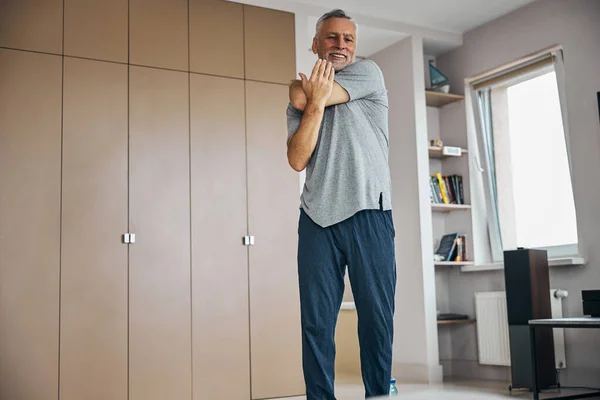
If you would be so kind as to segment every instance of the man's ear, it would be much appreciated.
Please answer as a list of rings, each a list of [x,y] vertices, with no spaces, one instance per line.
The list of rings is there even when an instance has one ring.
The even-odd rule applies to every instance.
[[[317,40],[316,35],[313,39],[312,46],[312,50],[313,54],[317,54]]]

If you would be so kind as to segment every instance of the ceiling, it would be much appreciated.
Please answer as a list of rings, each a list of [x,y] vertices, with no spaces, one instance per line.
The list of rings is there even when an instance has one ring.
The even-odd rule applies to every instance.
[[[315,5],[330,8],[341,8],[350,14],[354,13],[374,17],[401,22],[433,29],[457,33],[463,33],[486,23],[536,0],[367,0],[293,0],[294,2]]]
[[[341,8],[356,19],[359,26],[357,56],[367,57],[411,35],[423,37],[425,55],[437,56],[462,45],[462,34],[537,0],[226,0],[291,12],[305,17],[308,24],[306,41],[307,51],[310,46],[314,32],[314,27],[319,16],[335,8]]]

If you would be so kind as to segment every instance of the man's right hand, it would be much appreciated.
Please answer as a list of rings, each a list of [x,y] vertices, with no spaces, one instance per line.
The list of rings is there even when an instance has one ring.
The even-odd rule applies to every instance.
[[[289,138],[287,155],[290,166],[298,172],[303,170],[306,166],[311,157],[316,145],[323,116],[325,107],[331,95],[334,81],[334,70],[332,64],[322,60],[317,60],[309,80],[303,73],[299,74],[302,79],[302,89],[306,95],[307,103],[299,126],[295,133]]]
[[[331,95],[333,86],[335,71],[331,63],[320,59],[316,62],[309,80],[303,73],[299,74],[302,81],[302,87],[307,99],[307,105],[310,104],[323,108],[325,107]]]

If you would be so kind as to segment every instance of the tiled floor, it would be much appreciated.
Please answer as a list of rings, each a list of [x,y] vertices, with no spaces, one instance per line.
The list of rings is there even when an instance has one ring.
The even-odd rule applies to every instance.
[[[438,385],[406,384],[398,384],[399,395],[397,399],[408,400],[501,400],[509,398],[521,400],[522,399],[532,399],[531,392],[524,390],[514,390],[511,394],[508,389],[509,383],[494,381],[470,381],[453,379],[447,380],[442,384]],[[359,400],[364,399],[364,390],[360,378],[352,377],[338,377],[336,380],[336,398],[339,400]],[[549,399],[558,394],[553,394],[551,391],[542,393],[542,399]],[[579,393],[578,391],[570,389],[564,389],[561,395]],[[273,400],[306,400],[305,396]]]

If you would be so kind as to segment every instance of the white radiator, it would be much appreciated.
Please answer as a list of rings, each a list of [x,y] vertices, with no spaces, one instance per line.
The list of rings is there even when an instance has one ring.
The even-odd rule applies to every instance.
[[[475,293],[478,351],[480,364],[510,366],[510,346],[508,330],[508,323],[506,301],[506,291],[482,292]],[[564,329],[553,328],[554,337],[555,357],[556,368],[566,368],[566,363],[564,339]],[[562,318],[562,296],[566,296],[566,292],[560,290],[561,296],[554,296],[556,289],[552,289],[549,294],[551,301],[552,318]]]
[[[475,293],[475,298],[479,360],[480,364],[510,366],[510,351],[507,314],[506,297],[506,292],[483,292]]]

